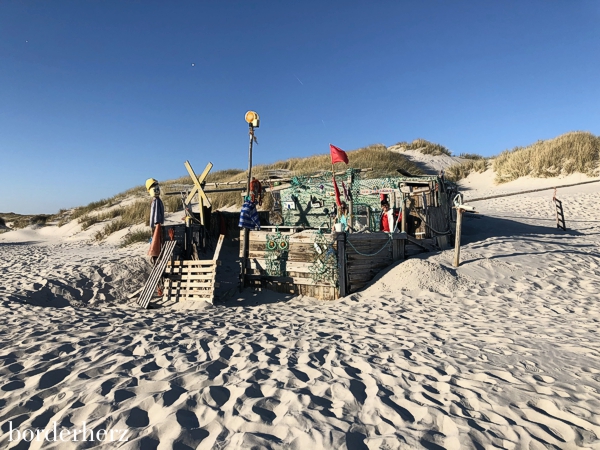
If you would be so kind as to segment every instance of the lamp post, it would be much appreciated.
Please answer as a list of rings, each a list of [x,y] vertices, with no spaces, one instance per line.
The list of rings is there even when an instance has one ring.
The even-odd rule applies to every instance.
[[[248,111],[245,115],[245,119],[249,126],[249,143],[248,166],[248,176],[246,194],[244,198],[244,203],[250,194],[252,163],[252,157],[253,143],[256,139],[254,133],[254,129],[259,127],[260,120],[258,114],[253,111]],[[246,281],[246,274],[248,262],[249,250],[249,230],[246,228],[243,229],[243,242],[240,281],[240,291],[245,287]]]
[[[253,111],[248,111],[245,116],[245,119],[249,126],[249,145],[248,168],[248,177],[246,195],[250,195],[251,174],[252,168],[252,157],[253,143],[256,139],[254,135],[254,128],[259,128],[259,117],[257,113]]]

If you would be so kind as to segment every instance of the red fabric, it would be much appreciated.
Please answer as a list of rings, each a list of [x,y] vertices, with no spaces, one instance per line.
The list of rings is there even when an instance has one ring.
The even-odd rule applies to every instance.
[[[150,248],[148,252],[148,256],[154,257],[158,257],[160,255],[161,247],[161,240],[162,236],[161,225],[157,224],[154,230],[152,241],[150,245]]]
[[[333,165],[337,162],[343,162],[347,165],[349,161],[346,152],[337,147],[330,144],[331,161]]]
[[[392,227],[395,227],[396,223],[397,223],[402,220],[402,211],[398,212],[394,211],[393,214],[393,218],[394,222],[391,224],[389,224],[389,219],[388,214],[382,214],[380,221],[380,231],[390,232],[392,231]]]
[[[381,218],[381,220],[380,227],[381,231],[388,232],[390,231],[390,229],[388,221],[388,216],[387,214],[383,214]]]
[[[333,183],[335,191],[335,197],[337,206],[340,207],[341,205],[340,193],[336,182],[335,177],[333,177]]]

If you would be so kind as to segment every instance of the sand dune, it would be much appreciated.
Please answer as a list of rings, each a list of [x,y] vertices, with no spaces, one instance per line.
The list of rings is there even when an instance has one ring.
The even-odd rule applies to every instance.
[[[564,203],[568,232],[555,229],[551,192],[496,199],[477,204],[481,214],[465,218],[461,267],[452,268],[452,250],[418,256],[389,268],[361,292],[332,303],[303,297],[291,298],[276,293],[247,291],[215,306],[201,304],[192,309],[141,310],[127,303],[126,296],[147,270],[144,245],[123,250],[67,237],[51,239],[34,230],[0,235],[0,446],[13,449],[24,442],[10,441],[9,431],[57,427],[72,431],[85,425],[94,430],[127,430],[127,442],[102,440],[105,448],[358,449],[539,449],[600,448],[600,343],[598,338],[600,275],[600,183],[557,192]],[[29,448],[87,448],[100,442],[31,442]],[[471,199],[492,189],[475,176],[465,182]],[[520,187],[519,180],[501,187],[508,191]]]

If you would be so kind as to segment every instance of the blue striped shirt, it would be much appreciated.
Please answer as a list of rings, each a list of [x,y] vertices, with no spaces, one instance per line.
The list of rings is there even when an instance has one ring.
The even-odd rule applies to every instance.
[[[260,223],[259,216],[254,203],[250,201],[246,201],[243,205],[240,213],[239,228],[246,228],[252,230],[256,229],[260,231]]]

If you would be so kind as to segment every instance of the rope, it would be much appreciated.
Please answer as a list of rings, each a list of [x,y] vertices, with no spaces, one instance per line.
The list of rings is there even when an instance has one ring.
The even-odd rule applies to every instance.
[[[369,257],[377,255],[387,247],[391,245],[392,240],[391,233],[387,233],[388,235],[388,240],[381,249],[374,253],[370,254],[366,254],[359,251],[358,251],[350,241],[351,240],[346,240],[346,241],[354,250],[358,255]]]

